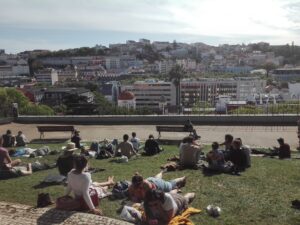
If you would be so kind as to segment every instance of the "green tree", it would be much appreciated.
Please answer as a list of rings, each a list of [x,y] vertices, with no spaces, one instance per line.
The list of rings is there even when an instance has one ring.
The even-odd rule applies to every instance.
[[[168,75],[169,76],[169,80],[172,81],[176,88],[176,103],[177,107],[180,106],[180,84],[181,80],[184,76],[186,73],[186,72],[183,67],[183,66],[176,64],[170,71]]]
[[[0,115],[3,116],[7,117],[12,115],[12,103],[17,103],[18,105],[19,112],[20,114],[31,115],[53,115],[54,111],[49,107],[44,105],[36,105],[30,102],[28,98],[23,95],[24,94],[20,92],[14,88],[0,88],[0,103],[1,101]]]
[[[268,62],[266,63],[261,67],[266,70],[267,74],[266,75],[268,79],[269,76],[269,72],[272,70],[276,69],[276,65],[274,63]]]

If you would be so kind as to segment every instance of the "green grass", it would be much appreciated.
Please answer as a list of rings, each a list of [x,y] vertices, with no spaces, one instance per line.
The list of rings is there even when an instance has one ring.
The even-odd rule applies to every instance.
[[[300,211],[295,209],[291,208],[291,201],[295,199],[300,199],[300,160],[280,160],[268,158],[252,157],[252,167],[245,172],[240,176],[234,176],[225,174],[210,176],[204,176],[201,170],[186,170],[166,173],[163,178],[170,179],[182,176],[187,176],[187,185],[182,189],[184,193],[189,192],[196,192],[196,198],[191,206],[204,210],[200,214],[192,216],[191,218],[195,224],[208,224],[212,225],[217,224],[268,224],[272,225],[281,224],[300,224]],[[166,162],[166,159],[178,153],[177,147],[171,146],[165,146],[165,151],[158,156],[150,157],[141,157],[132,160],[124,164],[113,163],[109,160],[97,160],[93,159],[89,161],[91,167],[103,168],[107,170],[92,175],[93,181],[104,181],[108,175],[114,175],[116,181],[125,179],[130,180],[134,172],[138,171],[145,177],[152,176],[160,171],[159,167]],[[48,171],[35,172],[32,176],[0,181],[0,200],[4,201],[22,203],[32,205],[36,204],[37,194],[41,192],[49,192],[53,199],[63,195],[64,190],[63,186],[53,186],[42,189],[33,189],[33,186],[37,184],[49,173],[53,174],[58,172],[56,168]],[[120,205],[120,201],[111,201],[107,199],[103,199],[100,204],[106,216],[118,218],[116,211]],[[221,207],[222,211],[220,218],[212,218],[205,213],[205,207],[209,204],[215,204]],[[48,156],[38,160],[42,162],[54,162],[58,155],[54,156]],[[61,146],[48,144],[51,149],[61,149]],[[24,159],[24,161],[29,161],[33,162],[37,159]]]

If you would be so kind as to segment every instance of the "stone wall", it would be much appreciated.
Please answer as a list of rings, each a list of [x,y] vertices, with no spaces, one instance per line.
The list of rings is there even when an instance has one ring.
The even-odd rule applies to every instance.
[[[132,125],[136,124],[155,125],[174,125],[183,124],[189,119],[196,125],[236,125],[275,126],[296,126],[299,115],[239,115],[240,116],[232,115],[213,115],[197,116],[175,115],[158,115],[160,116],[152,115],[136,115],[134,116],[20,116],[14,121],[19,123],[52,124],[83,124],[112,125]]]
[[[3,124],[7,124],[13,122],[13,118],[0,118],[0,125]]]

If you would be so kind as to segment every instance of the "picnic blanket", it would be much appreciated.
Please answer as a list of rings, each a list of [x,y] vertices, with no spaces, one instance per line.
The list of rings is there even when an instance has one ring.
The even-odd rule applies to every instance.
[[[201,211],[200,209],[192,208],[194,207],[189,207],[189,208],[185,210],[182,214],[179,215],[174,217],[169,223],[168,225],[194,225],[194,223],[188,217],[194,214],[202,212]]]

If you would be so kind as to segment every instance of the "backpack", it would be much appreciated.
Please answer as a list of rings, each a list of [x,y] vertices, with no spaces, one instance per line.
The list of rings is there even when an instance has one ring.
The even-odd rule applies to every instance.
[[[53,204],[53,202],[51,200],[49,193],[40,193],[39,195],[38,193],[37,204],[37,208],[40,208],[45,207],[49,205]]]
[[[112,193],[112,197],[116,199],[122,199],[128,197],[128,189],[131,184],[132,183],[126,180],[123,181],[119,181],[113,186]]]

